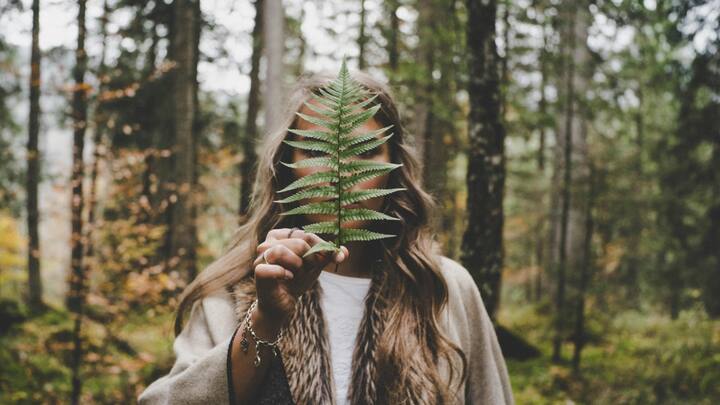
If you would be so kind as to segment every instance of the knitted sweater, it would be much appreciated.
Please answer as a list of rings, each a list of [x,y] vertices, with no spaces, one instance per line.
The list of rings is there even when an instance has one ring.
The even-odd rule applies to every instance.
[[[229,381],[229,348],[239,324],[235,300],[227,291],[206,297],[194,305],[187,323],[175,340],[173,347],[176,357],[175,363],[168,374],[155,381],[142,392],[139,398],[139,404],[229,404],[231,388]],[[441,268],[448,287],[448,304],[439,320],[440,326],[449,338],[461,348],[467,357],[469,375],[466,383],[453,387],[459,395],[459,404],[477,405],[484,404],[513,404],[514,402],[505,362],[499,347],[494,329],[485,308],[477,286],[467,270],[454,260],[440,256]],[[288,387],[286,372],[280,355],[270,366],[258,403],[296,403]],[[440,367],[441,376],[449,380],[447,367]]]

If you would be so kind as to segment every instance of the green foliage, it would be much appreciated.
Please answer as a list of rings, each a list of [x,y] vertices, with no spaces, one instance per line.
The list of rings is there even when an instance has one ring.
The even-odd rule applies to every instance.
[[[550,360],[551,349],[546,331],[550,331],[551,319],[542,306],[505,307],[501,312],[500,322],[525,336],[530,342],[539,346],[544,353],[541,357],[528,361],[507,361],[517,403],[528,404],[578,403],[585,404],[715,404],[720,398],[720,390],[714,382],[720,378],[720,323],[707,317],[698,306],[683,312],[677,320],[654,313],[625,311],[611,317],[595,312],[589,326],[590,333],[600,337],[587,345],[583,353],[581,372],[575,375],[568,363],[553,364]]]
[[[322,201],[300,205],[280,215],[292,215],[321,214],[336,216],[336,220],[308,224],[303,227],[304,231],[335,236],[335,241],[316,244],[304,256],[323,251],[339,251],[340,245],[352,241],[369,241],[396,236],[367,230],[342,228],[343,223],[358,220],[399,220],[394,217],[366,208],[343,208],[348,205],[361,201],[384,196],[405,188],[373,189],[351,191],[352,186],[385,174],[403,165],[399,164],[353,159],[359,155],[380,146],[391,137],[392,133],[380,138],[391,126],[354,135],[354,131],[375,115],[381,106],[372,104],[378,95],[372,95],[351,77],[344,59],[338,77],[328,86],[319,90],[319,94],[313,94],[313,99],[317,104],[306,102],[305,106],[318,115],[309,115],[298,112],[298,116],[323,130],[288,129],[291,133],[310,139],[297,141],[286,140],[282,142],[298,149],[319,152],[325,156],[311,158],[292,163],[280,162],[291,168],[323,167],[331,170],[315,172],[299,178],[280,191],[284,192],[301,189],[293,195],[275,202],[287,204],[310,198],[322,198]]]
[[[120,325],[104,325],[85,318],[83,326],[84,332],[82,337],[84,353],[81,374],[83,381],[83,395],[80,403],[135,403],[139,393],[151,382],[168,372],[173,363],[172,342],[172,332],[164,326],[171,324],[173,313],[168,311],[155,313],[131,311]],[[72,313],[52,307],[42,315],[8,327],[0,337],[0,394],[0,404],[66,403],[70,397],[71,387],[70,361],[73,349],[72,338],[73,321]]]

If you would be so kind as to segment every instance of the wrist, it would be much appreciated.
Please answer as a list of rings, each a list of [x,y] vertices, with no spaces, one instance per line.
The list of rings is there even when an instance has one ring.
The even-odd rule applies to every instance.
[[[280,314],[268,313],[264,311],[259,306],[257,306],[251,315],[251,320],[252,328],[261,339],[268,340],[275,340],[286,323],[289,317]]]

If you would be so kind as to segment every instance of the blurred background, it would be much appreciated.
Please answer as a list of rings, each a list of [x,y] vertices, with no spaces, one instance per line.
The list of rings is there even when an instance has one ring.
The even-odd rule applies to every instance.
[[[720,16],[719,0],[163,0],[0,0],[0,403],[130,403],[152,381],[167,373],[173,362],[173,314],[180,292],[194,276],[220,255],[247,211],[258,142],[273,124],[288,87],[304,72],[339,69],[341,59],[388,82],[395,93],[409,137],[423,163],[423,183],[440,204],[435,221],[445,254],[463,264],[472,273],[495,322],[518,404],[720,404]]]

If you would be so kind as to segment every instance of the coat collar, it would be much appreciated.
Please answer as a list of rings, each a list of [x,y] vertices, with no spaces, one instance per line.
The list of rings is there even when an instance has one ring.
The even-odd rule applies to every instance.
[[[296,404],[328,404],[335,405],[336,396],[330,357],[330,349],[325,318],[320,305],[322,290],[321,284],[317,281],[299,299],[294,313],[287,324],[284,338],[279,344],[281,358],[292,397]],[[384,272],[375,271],[365,302],[365,310],[359,328],[352,360],[352,374],[349,392],[341,395],[349,394],[350,403],[357,404],[377,403],[377,393],[375,361],[374,362],[375,345],[383,328],[383,306],[378,298],[383,279]],[[235,304],[235,315],[239,322],[243,319],[247,310],[256,297],[255,287],[253,279],[248,277],[236,285],[233,292]]]
[[[281,361],[293,400],[297,405],[312,404],[336,404],[335,399],[338,395],[335,391],[330,355],[331,354],[325,319],[320,303],[322,288],[317,280],[299,299],[294,313],[288,322],[284,338],[279,343]],[[387,295],[384,288],[387,269],[379,265],[373,271],[372,281],[364,302],[365,308],[356,338],[352,360],[349,392],[338,394],[347,396],[351,404],[380,404],[388,402],[381,391],[376,361],[376,345],[385,327]],[[256,297],[254,279],[247,277],[235,286],[233,293],[235,304],[235,314],[239,322],[243,319],[247,310]],[[401,392],[407,393],[406,404],[433,404],[429,397],[434,387],[420,386],[400,387]],[[444,364],[440,364],[441,373],[445,375]]]

